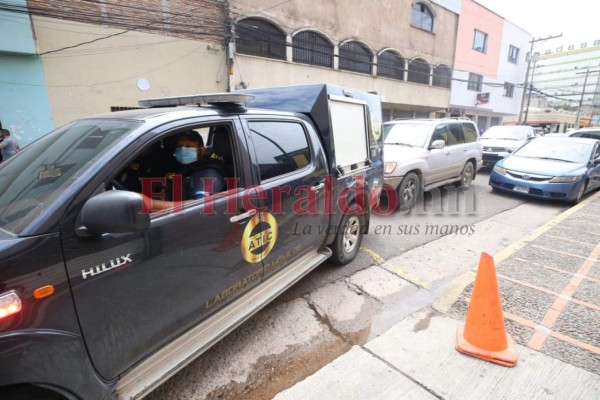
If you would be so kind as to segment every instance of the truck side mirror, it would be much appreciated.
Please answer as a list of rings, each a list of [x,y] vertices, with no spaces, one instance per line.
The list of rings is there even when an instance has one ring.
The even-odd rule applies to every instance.
[[[80,221],[83,226],[80,230],[92,235],[99,235],[105,233],[123,233],[147,230],[150,225],[150,217],[149,213],[142,213],[142,206],[143,200],[140,194],[128,191],[116,190],[111,190],[99,194],[89,199],[82,208],[80,216]]]
[[[445,147],[445,141],[442,139],[438,139],[440,140],[435,140],[431,143],[430,148],[431,149],[444,149]]]

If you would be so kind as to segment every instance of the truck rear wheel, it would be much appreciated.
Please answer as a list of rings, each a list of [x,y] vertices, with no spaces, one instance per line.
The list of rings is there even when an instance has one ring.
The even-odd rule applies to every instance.
[[[341,221],[334,243],[331,245],[333,253],[331,260],[338,265],[345,265],[352,261],[356,256],[359,250],[362,240],[362,218],[356,214],[344,214]]]

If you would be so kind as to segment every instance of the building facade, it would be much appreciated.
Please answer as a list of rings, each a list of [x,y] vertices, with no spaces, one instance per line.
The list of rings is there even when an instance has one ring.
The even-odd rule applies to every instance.
[[[458,30],[455,63],[453,74],[450,108],[451,116],[466,116],[476,122],[480,130],[485,130],[491,126],[503,124],[505,118],[519,113],[523,90],[526,65],[526,54],[529,48],[530,34],[472,0],[462,0]]]
[[[531,71],[530,78],[533,84],[533,96],[541,98],[543,107],[558,110],[572,111],[575,120],[569,121],[572,126],[587,126],[591,124],[600,125],[600,39],[596,40],[574,44],[563,44],[553,47],[542,49]],[[544,121],[529,120],[533,123],[539,123]]]
[[[259,0],[252,2],[231,0],[233,19],[235,23],[235,56],[232,80],[233,88],[245,88],[325,82],[377,93],[383,97],[384,120],[445,115],[449,103],[451,73],[453,66],[458,18],[455,1],[401,0],[392,2],[380,0],[367,2],[358,2],[351,0],[296,0],[282,3],[274,7],[272,0]]]
[[[228,3],[218,0],[134,0],[123,2],[63,0],[59,2],[47,0],[8,0],[19,3],[14,7],[0,6],[0,10],[7,18],[0,20],[3,32],[8,20],[22,18],[16,25],[22,29],[30,23],[28,40],[21,40],[20,54],[11,53],[11,57],[21,63],[2,75],[10,84],[0,83],[0,93],[4,95],[7,88],[20,91],[37,117],[48,119],[40,130],[31,129],[27,125],[16,120],[15,125],[28,132],[28,142],[69,121],[84,116],[137,106],[137,101],[143,98],[180,95],[202,92],[221,92],[227,89],[227,69],[225,63],[225,48],[228,32]],[[4,126],[4,108],[11,107],[7,114],[22,107],[2,98],[2,122]],[[16,73],[25,62],[36,72],[22,78]],[[14,43],[14,38],[3,34],[0,44],[0,51],[6,52],[7,43]],[[46,114],[38,105],[45,102]],[[3,59],[0,68],[7,68]]]

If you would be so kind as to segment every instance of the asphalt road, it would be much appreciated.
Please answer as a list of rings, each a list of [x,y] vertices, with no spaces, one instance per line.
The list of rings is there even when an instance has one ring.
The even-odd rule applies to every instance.
[[[314,372],[348,350],[355,344],[361,344],[375,337],[411,313],[432,302],[445,287],[445,278],[450,272],[438,260],[427,266],[420,254],[423,250],[437,253],[437,257],[450,260],[460,270],[466,262],[463,247],[484,248],[500,249],[519,239],[528,232],[569,207],[565,204],[542,202],[492,192],[487,183],[489,176],[488,171],[480,171],[471,188],[464,192],[448,188],[426,194],[419,204],[411,212],[396,211],[388,215],[379,215],[372,218],[369,235],[364,238],[359,256],[347,266],[339,267],[325,262],[259,313],[148,396],[151,400],[214,399],[267,399]],[[361,285],[379,284],[382,298],[373,298],[360,290]],[[397,261],[410,260],[407,271],[408,278],[395,270]],[[384,295],[392,276],[397,294],[391,298]]]

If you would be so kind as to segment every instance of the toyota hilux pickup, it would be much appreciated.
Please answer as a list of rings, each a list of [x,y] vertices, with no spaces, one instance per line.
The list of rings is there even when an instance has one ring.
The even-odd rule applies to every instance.
[[[209,95],[157,98],[140,101],[141,108],[78,119],[42,137],[0,166],[0,399],[140,399],[218,341],[325,260],[342,265],[352,261],[358,251],[383,183],[381,105],[379,96],[324,84],[312,84]],[[177,193],[185,184],[183,176],[167,172],[174,153],[173,138],[183,132],[201,135],[207,154],[219,163],[227,182],[226,189],[191,199]],[[165,201],[169,206],[154,210],[152,201]],[[166,199],[168,185],[174,193]]]

